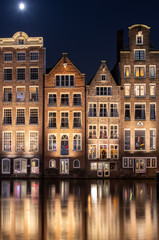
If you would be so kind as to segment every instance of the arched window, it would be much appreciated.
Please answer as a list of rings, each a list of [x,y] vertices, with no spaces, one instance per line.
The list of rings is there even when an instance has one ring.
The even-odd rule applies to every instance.
[[[49,134],[49,143],[48,150],[51,151],[56,151],[57,150],[56,145],[56,135],[52,134]]]
[[[6,158],[2,159],[2,173],[5,174],[9,174],[10,172],[10,159]]]
[[[38,174],[39,172],[39,159],[38,159],[34,158],[36,159],[31,159],[31,173],[33,173]]]
[[[82,144],[81,135],[80,134],[76,134],[75,136],[74,134],[73,143],[73,150],[76,151],[81,151],[82,149]]]
[[[56,161],[53,159],[52,158],[49,162],[49,168],[56,168]]]
[[[61,155],[69,155],[69,139],[67,135],[62,135],[61,140]]]
[[[73,161],[73,167],[76,168],[80,168],[80,161],[77,159]]]

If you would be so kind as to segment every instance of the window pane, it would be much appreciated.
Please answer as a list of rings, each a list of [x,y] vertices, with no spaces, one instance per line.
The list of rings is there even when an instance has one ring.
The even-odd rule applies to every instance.
[[[135,150],[145,150],[145,130],[135,130]]]
[[[130,130],[125,130],[125,150],[130,150]]]

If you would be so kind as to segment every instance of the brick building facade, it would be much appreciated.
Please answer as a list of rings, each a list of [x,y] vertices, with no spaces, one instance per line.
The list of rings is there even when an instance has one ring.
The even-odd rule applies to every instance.
[[[121,143],[120,147],[121,152],[122,172],[121,176],[150,177],[155,175],[158,166],[159,146],[159,137],[158,133],[159,119],[159,84],[158,80],[159,74],[159,50],[156,50],[152,47],[150,39],[150,27],[143,25],[134,25],[129,28],[129,42],[128,47],[120,52],[120,64],[121,86],[121,104],[124,108],[121,108]]]
[[[29,37],[25,32],[18,32],[14,34],[12,38],[0,38],[0,86],[1,84],[0,93],[0,137],[1,141],[0,148],[0,172],[4,178],[9,176],[16,177],[35,177],[41,175],[42,156],[43,152],[42,148],[43,136],[43,86],[44,64],[44,58],[43,37]]]
[[[87,172],[88,176],[93,177],[107,177],[118,176],[120,167],[119,156],[120,123],[120,86],[117,85],[112,76],[104,60],[102,62],[95,76],[86,87],[86,146]]]
[[[45,92],[44,99],[45,97],[45,102],[44,106],[45,110],[44,125],[44,163],[45,175],[55,177],[59,176],[64,177],[80,177],[84,176],[85,172],[85,75],[80,73],[80,72],[72,63],[68,58],[67,54],[63,54],[63,56],[53,69],[45,76],[45,86],[44,88]]]

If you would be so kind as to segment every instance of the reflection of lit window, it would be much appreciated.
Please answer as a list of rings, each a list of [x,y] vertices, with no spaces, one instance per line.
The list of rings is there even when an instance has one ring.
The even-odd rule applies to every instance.
[[[95,159],[96,157],[96,145],[94,144],[89,144],[88,147],[88,158],[91,159]]]
[[[31,173],[35,173],[38,174],[39,172],[39,159],[31,159]]]
[[[95,184],[91,184],[91,200],[92,202],[96,202],[97,200],[97,185]]]
[[[27,160],[25,159],[14,159],[14,173],[27,173]]]
[[[49,168],[56,168],[56,161],[52,159],[52,160],[49,161]]]

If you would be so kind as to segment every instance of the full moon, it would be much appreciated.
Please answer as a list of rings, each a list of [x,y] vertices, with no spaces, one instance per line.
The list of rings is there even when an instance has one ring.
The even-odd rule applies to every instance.
[[[24,3],[20,3],[19,6],[20,10],[23,10],[25,7]]]

